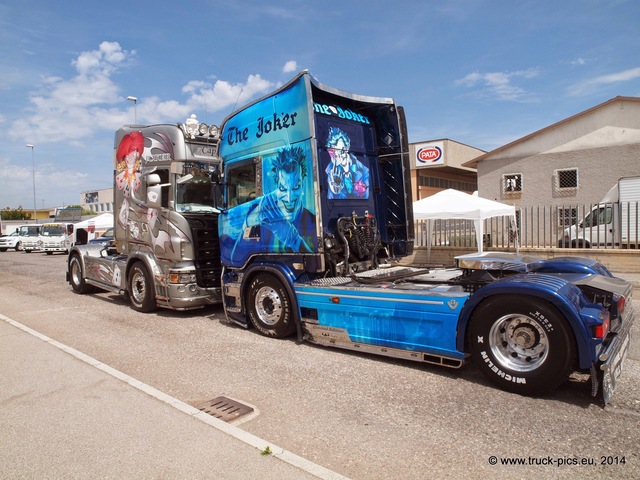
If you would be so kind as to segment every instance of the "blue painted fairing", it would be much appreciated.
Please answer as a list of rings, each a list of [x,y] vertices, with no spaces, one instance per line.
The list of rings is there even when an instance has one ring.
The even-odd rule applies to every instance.
[[[580,257],[559,257],[530,263],[527,267],[528,271],[540,273],[572,273],[595,274],[611,277],[613,276],[609,270],[605,266],[594,260]]]
[[[435,287],[416,290],[398,288],[392,285],[369,287],[356,284],[326,287],[311,286],[298,284],[294,286],[301,309],[308,308],[317,310],[319,325],[345,329],[353,342],[435,354],[453,358],[464,358],[464,354],[456,349],[456,335],[459,316],[463,305],[470,295],[451,287]]]

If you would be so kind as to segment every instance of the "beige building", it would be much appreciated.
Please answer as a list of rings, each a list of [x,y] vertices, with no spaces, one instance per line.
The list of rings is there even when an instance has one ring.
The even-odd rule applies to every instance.
[[[84,209],[93,211],[97,214],[108,213],[113,213],[114,205],[113,188],[106,188],[108,189],[86,191],[81,193],[81,202],[80,204]]]
[[[617,97],[464,163],[464,167],[477,168],[479,196],[523,207],[532,207],[542,205],[560,206],[570,204],[582,204],[597,203],[620,178],[640,175],[640,97]]]
[[[413,202],[428,197],[442,190],[450,188],[470,193],[477,191],[477,179],[475,166],[462,165],[485,153],[483,150],[472,147],[447,139],[442,139],[410,144],[411,177],[413,196]]]

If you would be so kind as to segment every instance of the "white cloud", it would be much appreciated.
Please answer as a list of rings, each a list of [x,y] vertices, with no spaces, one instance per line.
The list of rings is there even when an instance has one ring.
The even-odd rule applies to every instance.
[[[295,72],[298,70],[298,66],[296,61],[292,60],[286,62],[282,69],[283,73],[288,73]]]
[[[640,67],[639,67],[601,76],[587,80],[571,86],[568,90],[570,95],[575,96],[585,95],[592,93],[601,86],[606,86],[621,83],[640,78]]]
[[[461,79],[454,81],[455,85],[471,88],[481,87],[477,94],[484,97],[493,97],[500,100],[515,101],[520,101],[531,96],[524,88],[512,84],[515,79],[528,79],[533,78],[539,75],[539,69],[535,68],[530,69],[511,72],[486,72],[488,73],[472,72]]]
[[[208,113],[215,112],[235,107],[246,103],[257,95],[265,93],[274,87],[274,83],[264,79],[258,74],[254,75],[249,75],[245,83],[237,83],[233,84],[227,81],[219,80],[212,84],[201,81],[191,81],[183,87],[183,92],[190,95],[186,103],[182,107],[176,103],[171,107],[181,110],[186,114],[194,110],[204,110]],[[160,102],[157,108],[162,108],[166,102]]]
[[[122,102],[117,84],[111,79],[111,75],[133,57],[136,53],[123,50],[117,42],[102,42],[98,50],[83,52],[72,62],[78,74],[68,80],[53,76],[43,78],[41,91],[30,96],[30,114],[13,122],[9,129],[9,136],[19,139],[28,131],[38,131],[39,143],[74,140],[78,140],[87,136],[96,128],[113,127],[107,120],[115,115],[118,119],[118,124],[124,123],[126,112],[119,112],[109,109],[109,105]]]
[[[120,93],[120,87],[112,77],[118,70],[129,65],[137,52],[124,50],[117,42],[102,42],[97,50],[82,52],[72,63],[76,71],[76,75],[68,79],[52,76],[43,78],[40,91],[31,95],[28,114],[8,125],[9,136],[15,139],[22,139],[27,131],[38,131],[38,143],[57,142],[80,143],[98,130],[114,131],[122,125],[133,121],[135,115],[139,123],[157,123],[180,120],[194,111],[214,112],[245,103],[256,95],[264,93],[275,85],[259,75],[249,75],[244,83],[232,83],[219,79],[213,84],[198,80],[188,82],[181,91],[188,96],[183,102],[174,99],[164,100],[151,96],[142,98],[134,105],[126,101]]]

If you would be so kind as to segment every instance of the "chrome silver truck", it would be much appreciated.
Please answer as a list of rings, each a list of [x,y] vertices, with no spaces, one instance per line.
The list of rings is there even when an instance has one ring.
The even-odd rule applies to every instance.
[[[219,212],[214,206],[212,174],[219,166],[217,127],[199,123],[193,115],[185,124],[144,126],[138,125],[125,126],[116,132],[114,150],[114,173],[115,237],[109,245],[77,245],[71,248],[68,257],[67,279],[75,292],[83,294],[97,289],[115,292],[128,296],[132,309],[147,313],[159,307],[180,310],[197,308],[221,302],[219,246],[217,233]]]

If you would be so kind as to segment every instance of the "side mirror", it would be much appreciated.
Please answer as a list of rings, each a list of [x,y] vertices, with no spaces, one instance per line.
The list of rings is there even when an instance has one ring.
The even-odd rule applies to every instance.
[[[213,184],[217,185],[221,183],[221,177],[220,172],[216,170],[211,173],[211,180]]]
[[[151,173],[146,176],[146,181],[147,185],[151,186],[153,185],[157,185],[161,183],[161,178],[159,177],[161,176],[156,173]]]
[[[158,180],[158,184],[153,185],[149,185],[147,189],[147,201],[146,203],[149,208],[158,209],[162,209],[162,188]]]

